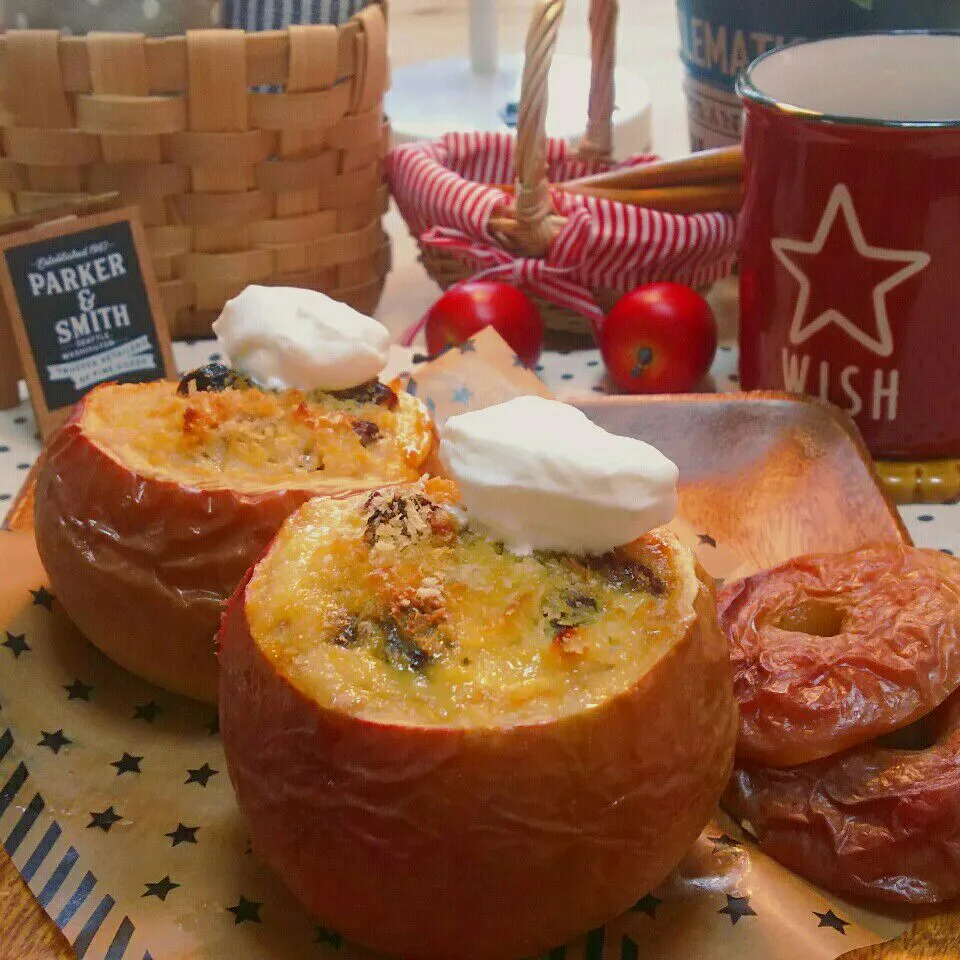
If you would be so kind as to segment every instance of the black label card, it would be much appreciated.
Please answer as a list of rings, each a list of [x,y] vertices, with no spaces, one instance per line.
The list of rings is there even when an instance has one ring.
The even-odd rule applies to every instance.
[[[73,404],[94,386],[104,381],[145,382],[163,377],[164,363],[130,222],[122,221],[6,249],[5,257],[47,408],[53,411]]]

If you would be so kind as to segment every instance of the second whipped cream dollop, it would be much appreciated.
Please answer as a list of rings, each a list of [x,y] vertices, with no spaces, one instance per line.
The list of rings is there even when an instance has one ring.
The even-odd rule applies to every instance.
[[[226,304],[213,329],[233,367],[267,389],[337,390],[348,389],[375,378],[387,363],[391,336],[383,325],[348,306],[313,290],[285,287],[268,287],[251,285]]]
[[[439,456],[446,473],[457,482],[471,522],[515,551],[548,550],[576,553],[602,553],[628,542],[669,521],[677,510],[677,465],[644,441],[608,433],[571,405],[530,396],[452,417],[442,426]]]

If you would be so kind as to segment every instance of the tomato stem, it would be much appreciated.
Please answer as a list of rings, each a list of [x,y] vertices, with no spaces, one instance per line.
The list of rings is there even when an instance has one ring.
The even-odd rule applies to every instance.
[[[642,375],[648,367],[652,364],[654,356],[653,351],[649,346],[642,346],[637,350],[636,359],[636,363],[634,367],[631,371],[631,377],[637,377]]]

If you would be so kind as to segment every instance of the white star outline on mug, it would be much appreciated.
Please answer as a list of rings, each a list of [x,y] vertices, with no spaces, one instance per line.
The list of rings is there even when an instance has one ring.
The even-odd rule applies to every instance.
[[[771,240],[771,247],[778,260],[798,282],[800,287],[789,335],[790,342],[795,345],[802,344],[831,323],[835,324],[862,346],[881,357],[890,357],[895,349],[886,303],[886,294],[910,277],[924,269],[930,262],[930,255],[923,251],[898,250],[871,246],[867,241],[857,215],[850,190],[844,183],[838,183],[831,192],[814,236],[809,242],[778,237]],[[806,272],[789,258],[789,253],[818,254],[822,252],[837,216],[842,213],[852,244],[863,259],[899,262],[906,264],[874,287],[872,298],[877,331],[875,338],[837,310],[829,308],[804,325],[804,317],[809,303],[811,284]]]

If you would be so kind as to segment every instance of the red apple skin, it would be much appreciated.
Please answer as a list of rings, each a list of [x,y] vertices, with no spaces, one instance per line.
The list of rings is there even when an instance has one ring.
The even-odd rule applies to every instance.
[[[717,326],[712,310],[704,298],[690,288],[676,283],[662,282],[642,286],[622,297],[607,315],[600,329],[599,343],[603,360],[612,379],[626,393],[683,393],[695,389],[710,368],[717,349]]]
[[[427,313],[425,333],[427,348],[430,355],[437,355],[446,348],[463,343],[488,325],[493,327],[527,366],[533,366],[539,357],[543,347],[543,326],[542,319],[533,301],[519,289],[507,283],[488,281],[468,281],[454,286],[441,296]]]
[[[218,690],[218,671],[214,642],[226,600],[290,513],[307,500],[318,495],[318,490],[276,489],[245,493],[229,489],[201,489],[171,481],[142,477],[100,446],[84,428],[85,398],[43,452],[37,478],[34,519],[38,550],[55,592],[65,611],[90,641],[116,663],[166,689],[215,704]],[[331,495],[345,495],[365,486],[358,482],[349,490],[331,490]]]
[[[217,697],[217,667],[214,642],[225,599],[288,515],[314,493],[286,490],[244,496],[229,490],[201,490],[162,480],[146,480],[99,447],[84,431],[79,410],[55,437],[46,452],[37,482],[35,520],[38,550],[57,597],[72,620],[95,645],[121,666],[167,689],[213,703]]]
[[[280,875],[296,897],[326,925],[362,946],[405,960],[505,960],[539,954],[621,914],[670,873],[710,818],[731,770],[737,722],[726,645],[717,627],[713,589],[700,582],[695,587],[694,611],[681,638],[635,686],[590,710],[550,723],[476,729],[391,724],[355,718],[315,703],[279,674],[252,637],[245,609],[245,581],[229,604],[220,633],[220,726],[229,772],[257,854]]]

